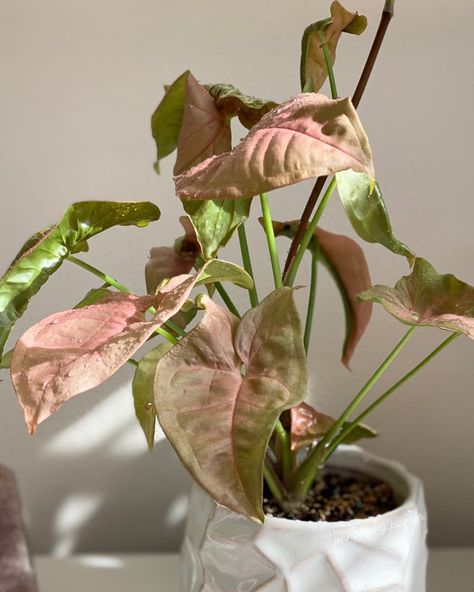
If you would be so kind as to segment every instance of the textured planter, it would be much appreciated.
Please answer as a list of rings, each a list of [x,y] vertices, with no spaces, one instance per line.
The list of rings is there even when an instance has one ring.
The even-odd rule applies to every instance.
[[[426,592],[425,578],[427,557],[426,541],[426,514],[422,483],[399,464],[376,457],[355,446],[342,446],[334,456],[330,465],[350,468],[384,479],[394,487],[400,505],[397,509],[379,516],[350,522],[314,523],[268,517],[263,525],[259,525],[217,504],[202,490],[195,485],[191,494],[188,522],[182,553],[182,592]]]

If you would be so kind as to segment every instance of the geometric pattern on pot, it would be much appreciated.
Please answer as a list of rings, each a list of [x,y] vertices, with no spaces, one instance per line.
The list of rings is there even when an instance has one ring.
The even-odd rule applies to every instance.
[[[343,446],[339,457],[347,467],[347,454],[352,455],[350,463],[388,480],[400,491],[400,484],[408,484],[408,494],[404,502],[394,511],[374,518],[333,523],[308,523],[268,517],[262,526],[217,504],[201,489],[194,487],[191,495],[189,516],[182,558],[182,592],[320,592],[425,592],[426,543],[425,509],[421,482],[396,463],[381,461],[353,446]]]

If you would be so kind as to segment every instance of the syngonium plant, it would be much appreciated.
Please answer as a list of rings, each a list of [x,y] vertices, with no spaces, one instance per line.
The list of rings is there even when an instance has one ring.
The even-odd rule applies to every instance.
[[[229,84],[202,84],[187,70],[169,87],[152,117],[152,131],[157,147],[156,171],[162,159],[177,150],[174,172],[176,193],[183,206],[183,234],[173,246],[153,248],[145,270],[147,294],[137,294],[75,254],[88,250],[89,238],[116,225],[144,226],[160,217],[159,207],[149,202],[83,202],[72,204],[58,223],[29,238],[0,281],[0,348],[3,353],[9,334],[35,294],[64,261],[78,265],[101,278],[102,285],[86,294],[74,308],[47,317],[29,329],[1,359],[1,367],[8,368],[30,432],[72,397],[101,384],[127,362],[136,368],[132,388],[136,415],[151,449],[157,420],[190,474],[217,502],[256,521],[264,520],[262,501],[264,485],[284,510],[295,509],[305,499],[320,471],[338,445],[378,435],[362,422],[376,407],[460,334],[474,338],[474,288],[449,275],[440,275],[394,236],[376,174],[369,142],[356,110],[393,12],[393,2],[387,0],[373,45],[352,100],[338,96],[334,68],[336,45],[343,34],[363,34],[368,20],[334,2],[329,17],[310,25],[303,34],[300,70],[301,93],[280,103],[248,96]],[[307,391],[307,359],[315,301],[317,270],[321,263],[328,269],[340,291],[347,326],[341,361],[347,366],[369,322],[374,301],[410,328],[337,419],[304,402]],[[336,188],[353,230],[364,242],[377,243],[406,258],[412,271],[392,288],[372,284],[363,250],[352,238],[338,235],[318,226],[325,208]],[[450,332],[450,336],[395,384],[361,411],[366,396],[418,326],[433,326]],[[259,195],[262,228],[267,240],[275,290],[260,300],[256,291],[245,227],[252,201]],[[316,184],[298,220],[272,221],[267,192],[313,178]],[[304,286],[308,282],[297,275],[306,252],[312,260],[304,327],[294,302],[295,281]],[[238,234],[243,266],[220,259],[221,249]],[[224,283],[249,291],[250,309],[241,315]],[[276,236],[288,236],[292,241],[282,274]],[[233,147],[231,133],[231,120],[236,116],[249,133]],[[139,349],[151,340],[152,348],[137,361]],[[331,99],[319,92],[329,77]]]

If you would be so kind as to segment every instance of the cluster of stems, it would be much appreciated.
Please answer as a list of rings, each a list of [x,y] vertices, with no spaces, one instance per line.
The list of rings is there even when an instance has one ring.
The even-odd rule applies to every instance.
[[[277,444],[267,457],[264,466],[264,478],[276,501],[284,507],[294,502],[304,500],[317,478],[320,468],[326,463],[330,456],[361,422],[394,392],[420,370],[459,335],[453,333],[404,376],[357,415],[353,417],[373,387],[409,341],[415,329],[411,326],[402,338],[340,415],[331,429],[301,457],[291,450],[290,435],[281,422],[277,422],[274,434]],[[303,212],[282,273],[267,194],[260,194],[260,202],[275,288],[293,286],[302,261],[326,207],[336,187],[335,177],[330,181],[312,217],[312,213],[326,182],[326,178],[319,178],[316,182]],[[385,33],[393,13],[393,0],[387,0],[378,30],[353,98],[354,106],[358,106],[376,59]],[[313,322],[317,280],[318,251],[314,248],[311,252],[311,276],[304,334],[304,346],[308,353]],[[251,307],[257,306],[259,302],[245,227],[243,223],[237,228],[244,270],[254,279],[254,285],[248,292]],[[130,292],[123,284],[82,260],[70,256],[68,260],[99,277],[105,284],[123,292]],[[187,333],[171,321],[167,321],[164,326],[156,330],[156,334],[175,344]],[[327,45],[321,38],[332,96],[338,98],[336,82]],[[219,282],[215,288],[231,313],[242,318],[231,297],[224,287]],[[131,358],[130,364],[137,365],[136,361]]]

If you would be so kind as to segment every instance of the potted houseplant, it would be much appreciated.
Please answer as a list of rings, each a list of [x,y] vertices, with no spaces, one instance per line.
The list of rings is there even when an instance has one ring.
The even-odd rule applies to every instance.
[[[78,257],[94,235],[116,225],[143,226],[161,217],[157,206],[149,202],[79,202],[72,205],[57,224],[39,232],[26,242],[0,281],[0,330],[1,366],[9,369],[30,433],[70,398],[102,383],[127,362],[136,367],[133,389],[136,414],[151,449],[157,420],[195,481],[183,554],[183,591],[216,590],[407,590],[419,592],[425,590],[426,526],[422,484],[399,465],[367,455],[352,443],[377,434],[364,423],[367,415],[461,334],[473,337],[474,289],[451,275],[441,275],[396,238],[392,230],[375,171],[369,142],[356,111],[393,12],[393,2],[386,1],[378,31],[353,99],[339,98],[333,64],[340,35],[364,33],[366,18],[348,11],[337,1],[332,3],[330,16],[309,26],[302,37],[301,92],[280,104],[248,96],[229,84],[203,85],[187,70],[167,90],[151,120],[157,147],[157,163],[177,149],[175,172],[176,195],[182,200],[184,233],[173,246],[153,248],[146,269],[147,295],[136,295],[115,279]],[[342,295],[348,325],[342,360],[347,366],[377,302],[408,327],[404,336],[336,419],[303,402],[307,391],[307,351],[311,334],[318,264],[327,265]],[[51,315],[27,330],[10,351],[5,346],[11,330],[39,289],[66,259],[99,277],[102,285],[85,295],[73,309]],[[336,187],[351,225],[359,237],[406,258],[411,269],[393,288],[372,284],[363,252],[353,240],[318,227],[324,210]],[[364,407],[367,395],[419,326],[436,326],[451,333],[438,347],[377,399]],[[258,201],[276,289],[259,299],[245,227],[252,201]],[[313,177],[315,185],[298,221],[272,220],[268,192]],[[237,236],[242,250],[242,266],[219,258],[220,249]],[[249,292],[250,309],[244,313],[235,307],[227,283]],[[307,308],[303,324],[293,298],[297,285],[306,283]],[[230,120],[236,116],[249,132],[242,142],[232,147]],[[292,239],[282,268],[276,236]],[[312,260],[309,282],[297,275],[306,253]],[[328,77],[332,98],[318,93]],[[141,358],[136,353],[150,340],[152,348]]]

